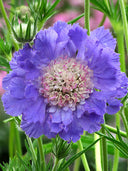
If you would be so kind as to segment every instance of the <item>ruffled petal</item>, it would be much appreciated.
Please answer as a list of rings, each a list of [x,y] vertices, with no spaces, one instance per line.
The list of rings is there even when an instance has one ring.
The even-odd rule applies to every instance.
[[[9,90],[9,86],[10,88],[9,84],[10,86],[10,80],[11,82],[12,78],[17,76],[15,72],[11,71],[10,72],[10,73],[5,76],[2,81],[2,86],[5,90]]]
[[[60,137],[65,140],[69,142],[73,141],[74,142],[78,141],[80,139],[80,135],[84,134],[83,133],[83,130],[81,126],[80,125],[80,124],[76,118],[74,118],[72,122],[68,127],[68,131],[63,130],[63,131],[59,133]]]
[[[66,110],[60,109],[55,110],[54,112],[50,112],[51,108],[51,106],[49,110],[48,108],[48,110],[51,116],[52,122],[53,123],[61,123],[65,125],[66,126],[70,124],[72,122],[73,118],[73,113],[71,109]],[[52,109],[54,110],[53,106]]]
[[[50,132],[57,134],[62,130],[62,126],[61,128],[60,124],[53,123],[55,124],[52,123],[50,127]]]
[[[24,118],[22,118],[21,127],[24,132],[25,130],[25,132],[29,137],[38,138],[42,135],[44,134],[45,135],[49,138],[53,138],[57,135],[55,133],[50,131],[50,129],[49,125],[46,121],[42,123],[42,122],[39,121],[34,123],[33,122],[24,120]]]
[[[102,27],[100,27],[91,32],[91,35],[90,36],[93,40],[101,42],[99,43],[103,45],[101,46],[112,48],[114,50],[116,46],[116,39],[114,39],[112,35],[108,29],[105,30],[103,25]]]
[[[24,99],[18,99],[11,96],[9,92],[7,92],[2,96],[2,100],[4,107],[5,111],[10,115],[15,116],[21,115],[24,110],[27,106],[26,105],[26,100]]]
[[[58,21],[53,25],[53,27],[52,28],[56,31],[58,35],[63,31],[63,29],[67,28],[65,27],[69,27],[69,26],[66,22]]]
[[[69,125],[73,120],[73,113],[71,109],[67,110],[68,111],[61,110],[60,115],[61,113],[62,122],[65,126]]]
[[[58,109],[51,115],[52,117],[52,122],[55,123],[60,123],[62,120],[60,112],[60,109]]]
[[[52,29],[55,30],[58,35],[57,42],[62,42],[67,40],[68,38],[68,34],[69,30],[71,27],[71,25],[69,25],[65,22],[60,21],[56,22],[53,26]]]
[[[9,86],[10,88],[10,92],[11,96],[15,98],[22,99],[24,96],[24,90],[25,86],[24,79],[19,77],[13,77],[10,82]]]
[[[98,115],[104,116],[103,115],[105,114],[106,110],[106,105],[104,100],[100,100],[96,98],[95,93],[93,95],[93,92],[91,96],[90,94],[90,96],[85,102],[84,106],[84,110],[89,112],[90,113],[94,112]]]
[[[75,45],[77,49],[81,48],[82,42],[85,41],[86,37],[87,39],[87,30],[84,29],[80,27],[81,26],[74,24],[76,25],[73,25],[72,29],[70,29],[68,34],[71,40],[72,40]]]
[[[39,122],[37,121],[43,122],[45,119],[46,108],[46,104],[44,102],[44,98],[42,97],[38,97],[36,101],[32,101],[31,103],[31,100],[27,107],[23,113],[23,116],[24,120],[30,121],[34,123]]]
[[[84,56],[84,60],[92,71],[93,71],[93,81],[95,88],[103,90],[108,89],[106,90],[111,90],[115,89],[120,85],[119,78],[118,78],[120,74],[119,69],[120,71],[119,56],[119,55],[114,52],[113,51],[112,49],[108,48],[102,48],[99,43],[94,43],[94,41],[88,40],[87,39],[85,46],[86,46]]]
[[[48,58],[50,62],[51,59],[54,59],[54,53],[56,46],[56,42],[58,37],[57,33],[52,29],[50,28],[46,30],[41,30],[36,36],[36,38],[34,42],[34,49],[38,50],[40,53],[41,51],[40,56],[41,54],[40,59],[42,56],[42,60],[44,58]]]
[[[90,133],[96,132],[96,131],[100,130],[101,126],[100,126],[103,122],[104,124],[103,116],[97,115],[97,114],[93,112],[91,113],[85,112],[84,114],[78,121],[83,129],[86,131],[88,131]]]
[[[35,101],[39,95],[37,88],[33,85],[32,84],[28,84],[25,88],[24,95],[26,99],[31,99]]]
[[[84,114],[85,110],[85,109],[84,105],[77,105],[76,113],[77,117],[78,118],[79,118]]]
[[[111,100],[107,100],[108,106],[107,104],[106,112],[109,114],[115,114],[119,111],[121,106],[123,106],[123,105],[120,100],[114,99],[109,99]]]
[[[26,120],[22,119],[21,126],[22,130],[25,131],[26,134],[30,137],[36,138],[40,137],[43,133],[43,124],[38,121],[39,122],[33,123],[29,121],[24,121]]]

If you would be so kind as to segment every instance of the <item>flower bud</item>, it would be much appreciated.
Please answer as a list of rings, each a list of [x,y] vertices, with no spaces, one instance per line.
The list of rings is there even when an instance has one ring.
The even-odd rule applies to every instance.
[[[23,43],[32,41],[36,33],[36,19],[34,23],[30,22],[32,21],[30,20],[29,19],[27,23],[21,23],[19,24],[17,19],[17,22],[13,20],[11,25],[13,33],[13,34],[15,38],[19,43]]]
[[[67,157],[71,149],[71,144],[73,143],[67,143],[69,142],[65,141],[62,139],[57,135],[55,139],[53,141],[53,147],[52,152],[57,159],[59,159],[59,160],[64,158]]]

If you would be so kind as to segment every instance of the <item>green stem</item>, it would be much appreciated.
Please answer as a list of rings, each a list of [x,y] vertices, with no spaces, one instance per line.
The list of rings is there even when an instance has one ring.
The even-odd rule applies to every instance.
[[[95,145],[95,159],[96,167],[96,171],[102,171],[101,158],[100,152],[101,153],[100,147],[100,143],[102,142],[98,141]],[[94,133],[94,140],[96,140],[100,138],[100,136]]]
[[[117,134],[117,129],[110,126],[106,124],[105,123],[105,127],[108,129],[109,129],[110,132]],[[127,136],[126,132],[122,131],[120,131],[120,134],[121,136],[126,138]]]
[[[22,155],[22,151],[21,144],[20,135],[16,125],[16,122],[15,125],[15,130],[16,144],[16,149],[19,154]]]
[[[46,166],[45,163],[45,155],[44,154],[42,140],[40,136],[38,139],[38,143],[40,156],[42,169],[43,170],[45,171]]]
[[[58,164],[59,160],[58,158],[55,158],[55,163],[53,168],[52,171],[56,171],[57,169]]]
[[[8,23],[8,18],[6,12],[4,8],[3,2],[4,1],[0,0],[0,6],[1,12],[3,16],[7,27],[9,32],[11,32],[11,28],[9,22]]]
[[[124,41],[124,35],[122,33],[118,32],[116,32],[117,37],[118,51],[120,54],[120,67],[122,72],[125,72],[126,71],[125,66],[125,56]],[[116,148],[115,147],[114,156],[113,171],[116,171],[118,169],[119,157],[119,150]],[[116,125],[120,130],[120,116],[119,111],[116,115]],[[118,141],[118,137],[116,134],[116,138]],[[122,114],[122,109],[121,112]]]
[[[75,161],[73,171],[79,171],[80,163],[80,158],[77,158]],[[78,148],[77,153],[80,152]]]
[[[124,35],[120,32],[115,34],[117,35],[117,37],[118,51],[120,55],[120,67],[122,72],[125,72],[126,71],[125,64],[125,54],[124,41]]]
[[[106,15],[104,14],[102,19],[99,25],[99,27],[103,25],[106,19]]]
[[[85,18],[85,28],[89,31],[87,32],[89,36],[90,34],[90,0],[85,0],[85,6],[84,10]]]
[[[14,139],[15,125],[14,121],[13,119],[10,123],[10,127],[9,140],[9,157],[12,159],[14,155]]]
[[[126,15],[125,9],[124,0],[119,0],[120,6],[122,17],[124,30],[125,36],[126,45],[127,49],[127,54],[128,52],[128,27]]]
[[[30,148],[32,154],[32,158],[35,165],[36,165],[37,158],[36,155],[34,148],[32,143],[31,138],[30,139],[27,135],[26,137]]]
[[[7,28],[11,36],[12,33],[11,30],[11,27],[9,23],[9,19],[8,18],[4,7],[3,2],[4,1],[0,0],[0,6],[1,12],[5,21]],[[12,38],[13,42],[16,52],[19,48],[19,47],[17,43],[16,43],[14,39],[13,40]]]
[[[90,171],[89,167],[85,154],[82,154],[81,157],[83,164],[84,167],[86,171]],[[84,150],[83,149],[82,143],[81,140],[82,139],[78,140],[78,146],[80,151]]]
[[[101,145],[102,143],[102,157],[103,167],[103,171],[108,171],[108,167],[107,154],[107,147],[106,138],[102,137],[101,143],[102,141]],[[101,132],[104,134],[105,134],[105,130],[102,126]]]
[[[121,115],[121,117],[123,121],[125,128],[127,136],[128,139],[128,123],[126,118],[122,110]]]
[[[75,18],[69,21],[68,20],[68,24],[72,24],[79,20],[80,18],[84,17],[84,13],[82,13],[82,14]]]
[[[118,167],[119,159],[119,151],[116,147],[114,153],[114,158],[113,171],[117,171]],[[120,130],[120,114],[119,111],[116,115],[116,127],[117,125]],[[116,135],[116,139],[118,140],[118,135]]]

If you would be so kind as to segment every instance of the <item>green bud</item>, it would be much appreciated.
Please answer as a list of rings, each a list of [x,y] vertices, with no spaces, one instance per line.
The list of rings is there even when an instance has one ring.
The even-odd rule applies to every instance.
[[[67,143],[67,141],[65,141],[62,139],[57,135],[55,139],[53,139],[53,145],[52,152],[57,159],[59,160],[64,158],[68,156],[69,152],[70,152],[72,143]]]
[[[29,7],[27,6],[19,6],[21,7],[17,7],[16,10],[16,14],[17,14],[19,19],[24,22],[25,22],[26,18],[26,16],[32,21],[30,22],[34,22],[34,20],[32,16],[31,17],[31,12]]]
[[[18,42],[23,43],[32,41],[36,33],[36,19],[34,23],[30,22],[32,21],[30,20],[29,19],[27,23],[22,23],[18,24],[18,19],[17,17],[15,21],[13,17],[13,20],[11,26],[13,34],[15,38]]]

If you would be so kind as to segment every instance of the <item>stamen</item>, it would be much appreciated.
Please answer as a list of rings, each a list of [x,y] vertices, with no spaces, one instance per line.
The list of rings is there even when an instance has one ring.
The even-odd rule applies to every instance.
[[[48,102],[52,105],[57,105],[60,107],[69,107],[73,110],[75,110],[77,104],[80,103],[84,104],[85,99],[89,98],[90,95],[93,91],[93,87],[92,78],[93,74],[92,72],[87,65],[85,65],[73,58],[70,58],[66,57],[64,58],[59,58],[52,61],[50,63],[44,70],[44,73],[41,79],[41,83],[40,92],[44,97],[48,99]]]

